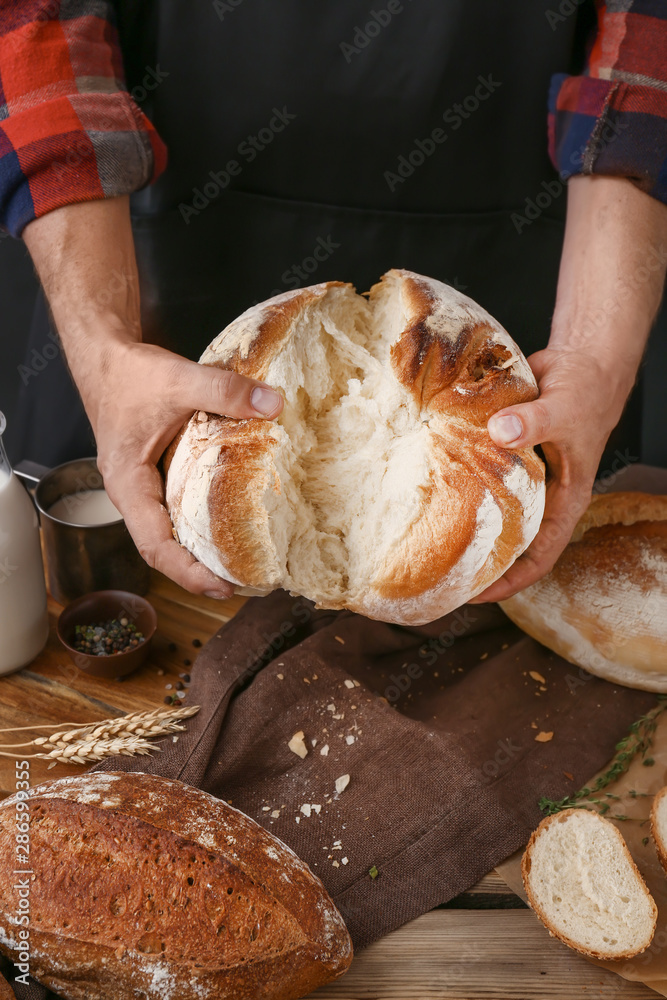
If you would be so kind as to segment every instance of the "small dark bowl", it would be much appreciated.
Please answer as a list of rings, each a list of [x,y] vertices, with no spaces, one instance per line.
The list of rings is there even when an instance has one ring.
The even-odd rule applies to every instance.
[[[118,590],[107,590],[86,594],[70,603],[60,614],[57,624],[58,637],[75,665],[83,671],[95,676],[111,679],[127,675],[139,667],[146,659],[157,624],[157,616],[155,610],[147,600],[132,593]],[[123,617],[128,618],[145,637],[143,642],[127,651],[104,656],[98,656],[80,652],[74,648],[75,626],[92,624]]]

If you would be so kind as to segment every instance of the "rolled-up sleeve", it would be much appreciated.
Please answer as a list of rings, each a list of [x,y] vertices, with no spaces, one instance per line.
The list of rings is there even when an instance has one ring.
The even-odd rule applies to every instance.
[[[627,177],[649,194],[667,203],[667,0],[596,0],[598,26],[583,76],[557,74],[552,80],[549,104],[549,149],[552,162],[563,178],[576,174],[601,174]]]
[[[63,205],[131,193],[154,180],[166,166],[166,149],[155,130],[126,89],[121,56],[112,5],[104,0],[0,0],[0,227],[19,237],[27,223]]]

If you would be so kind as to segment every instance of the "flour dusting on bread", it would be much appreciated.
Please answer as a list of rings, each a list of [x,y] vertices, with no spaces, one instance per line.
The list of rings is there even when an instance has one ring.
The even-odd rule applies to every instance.
[[[213,571],[234,583],[241,594],[265,594],[278,587],[310,598],[320,607],[345,608],[396,623],[424,623],[452,610],[496,580],[527,547],[539,528],[544,506],[544,467],[531,448],[511,452],[494,445],[485,427],[490,416],[502,407],[535,398],[538,389],[530,368],[506,330],[473,300],[440,281],[393,269],[363,298],[348,284],[331,282],[278,296],[247,311],[225,329],[202,355],[201,364],[225,367],[271,384],[285,396],[285,407],[277,421],[239,420],[196,413],[166,454],[166,500],[179,542]]]

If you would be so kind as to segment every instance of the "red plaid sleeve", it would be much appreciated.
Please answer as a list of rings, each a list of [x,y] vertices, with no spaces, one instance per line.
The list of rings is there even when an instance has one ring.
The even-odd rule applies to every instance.
[[[155,179],[166,165],[166,150],[159,136],[126,89],[112,5],[106,0],[0,0],[0,226],[18,237],[27,223],[62,205],[131,193]]]
[[[549,144],[551,159],[563,178],[576,174],[600,174],[625,176],[655,198],[667,203],[667,0],[596,0],[598,27],[583,76],[556,75],[552,81],[549,115]],[[555,19],[551,26],[557,31],[558,25]]]

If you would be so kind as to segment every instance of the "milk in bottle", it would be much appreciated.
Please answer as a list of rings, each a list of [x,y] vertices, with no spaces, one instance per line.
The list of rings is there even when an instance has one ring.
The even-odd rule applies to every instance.
[[[2,442],[2,437],[6,424],[4,416],[0,412],[0,676],[29,664],[44,647],[48,633],[46,593],[37,515],[31,500],[24,488],[11,470]]]

